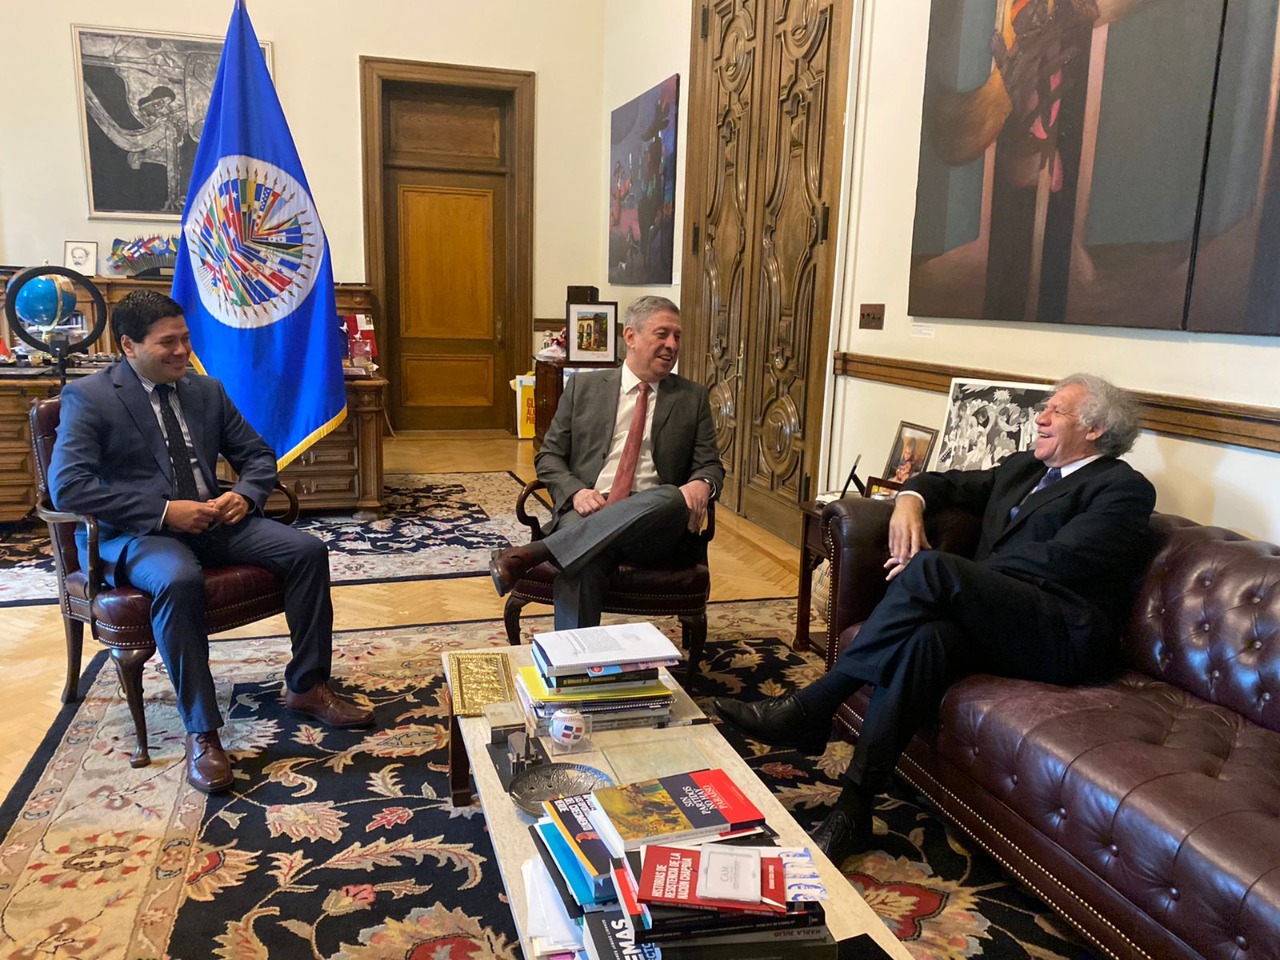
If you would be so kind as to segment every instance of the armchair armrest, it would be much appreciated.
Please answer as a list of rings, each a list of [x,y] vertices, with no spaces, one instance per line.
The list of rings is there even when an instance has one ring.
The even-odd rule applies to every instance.
[[[36,515],[50,525],[50,531],[53,535],[53,525],[67,523],[84,523],[87,533],[87,552],[88,568],[85,572],[87,581],[87,598],[91,603],[104,582],[101,558],[99,552],[99,531],[96,516],[56,510],[43,498],[35,507]],[[59,569],[60,590],[64,589],[60,583],[66,572]]]

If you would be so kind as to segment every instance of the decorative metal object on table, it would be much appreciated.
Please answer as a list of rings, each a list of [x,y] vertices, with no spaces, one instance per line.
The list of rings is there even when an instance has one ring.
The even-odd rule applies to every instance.
[[[134,278],[147,279],[169,278],[173,276],[178,250],[178,236],[157,235],[146,237],[137,237],[131,240],[119,238],[113,240],[108,262],[111,267]]]
[[[527,767],[515,776],[507,791],[518,808],[534,816],[542,816],[542,802],[560,797],[589,793],[598,788],[613,785],[612,779],[600,770],[582,764],[562,762],[549,762]]]
[[[481,716],[486,705],[514,700],[515,694],[507,656],[500,652],[479,652],[451,653],[444,654],[453,697],[453,711],[456,716]]]
[[[86,353],[105,331],[107,320],[106,304],[102,294],[90,279],[70,268],[44,265],[25,269],[14,275],[7,286],[5,308],[9,326],[20,340],[39,351],[52,355],[62,385],[66,384],[66,370],[74,353]],[[86,292],[94,307],[94,320],[90,325],[78,305],[77,287]]]

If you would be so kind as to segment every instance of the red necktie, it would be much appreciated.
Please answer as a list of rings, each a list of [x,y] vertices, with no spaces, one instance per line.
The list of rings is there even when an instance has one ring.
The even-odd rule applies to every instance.
[[[630,495],[646,424],[647,410],[647,398],[649,385],[641,380],[638,387],[638,394],[632,419],[624,446],[607,501],[609,505]]]

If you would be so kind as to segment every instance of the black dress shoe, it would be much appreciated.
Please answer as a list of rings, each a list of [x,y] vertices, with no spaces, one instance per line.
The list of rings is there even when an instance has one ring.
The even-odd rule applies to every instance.
[[[796,747],[819,753],[823,752],[830,730],[830,717],[824,721],[810,718],[794,693],[783,697],[748,703],[729,698],[717,698],[714,702],[719,715],[758,741],[777,746]]]
[[[815,845],[839,868],[845,859],[853,855],[864,853],[871,848],[873,835],[871,810],[869,806],[864,810],[854,810],[838,805],[810,835]]]
[[[187,778],[192,787],[206,794],[218,793],[229,789],[233,782],[231,763],[222,747],[217,731],[186,734],[186,754]]]
[[[489,569],[496,591],[500,597],[506,595],[527,570],[546,559],[546,550],[539,551],[527,546],[513,546],[508,548],[496,549],[491,552]]]

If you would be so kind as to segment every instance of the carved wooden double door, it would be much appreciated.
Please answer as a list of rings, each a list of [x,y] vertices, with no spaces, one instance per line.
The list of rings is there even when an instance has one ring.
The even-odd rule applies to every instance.
[[[821,441],[822,404],[828,363],[834,248],[848,69],[851,4],[848,0],[694,0],[682,298],[687,341],[681,357],[689,374],[707,385],[727,478],[722,500],[742,515],[793,541],[799,537],[799,502],[809,497]]]

